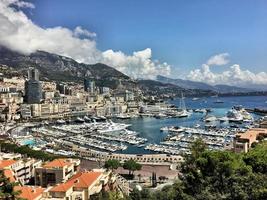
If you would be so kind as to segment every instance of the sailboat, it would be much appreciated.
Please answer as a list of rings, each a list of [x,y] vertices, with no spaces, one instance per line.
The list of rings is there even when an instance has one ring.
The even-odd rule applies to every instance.
[[[184,98],[183,93],[181,93],[180,104],[178,114],[177,112],[176,117],[182,118],[183,117],[187,117],[191,115],[191,113],[186,110],[185,102],[184,100],[185,96]]]

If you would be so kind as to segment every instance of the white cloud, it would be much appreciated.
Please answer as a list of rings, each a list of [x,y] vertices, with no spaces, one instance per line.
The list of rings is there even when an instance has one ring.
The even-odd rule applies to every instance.
[[[154,78],[157,74],[169,75],[170,71],[170,66],[166,63],[161,63],[152,60],[152,54],[151,49],[148,48],[144,50],[135,52],[131,55],[127,55],[120,51],[109,50],[102,52],[96,48],[96,41],[92,38],[96,37],[96,34],[78,26],[73,30],[68,29],[63,27],[43,28],[33,23],[25,14],[22,10],[17,10],[10,5],[15,5],[18,7],[34,8],[33,4],[24,1],[14,0],[0,0],[0,44],[13,50],[28,54],[36,51],[41,50],[70,57],[80,62],[91,64],[101,62],[112,66],[126,74],[136,78]]]
[[[215,55],[208,59],[210,60],[207,61],[207,65],[211,66],[213,65],[222,66],[220,65],[225,65],[229,63],[229,54],[227,53],[223,53]]]
[[[81,28],[83,27],[77,26],[74,30],[74,36],[77,37],[83,36],[90,37],[95,37],[97,36],[96,33],[88,31],[88,30]]]
[[[249,87],[257,85],[267,85],[267,74],[266,72],[254,73],[248,70],[242,70],[240,66],[237,64],[230,66],[228,70],[221,72],[223,73],[215,73],[211,71],[209,66],[205,64],[203,64],[201,69],[197,69],[190,71],[189,75],[186,77],[190,80],[204,82],[208,83],[212,85],[219,84],[223,84],[236,86]]]
[[[169,65],[166,63],[160,63],[156,61],[153,62],[151,59],[152,55],[152,52],[150,48],[148,48],[142,51],[134,52],[133,55],[126,55],[122,52],[115,52],[112,50],[108,50],[104,52],[103,53],[103,58],[104,58],[103,62],[106,63],[110,64],[113,66],[119,66],[117,70],[124,72],[130,76],[136,78],[147,78],[152,79],[156,76],[160,74],[163,75],[169,75],[171,70]]]

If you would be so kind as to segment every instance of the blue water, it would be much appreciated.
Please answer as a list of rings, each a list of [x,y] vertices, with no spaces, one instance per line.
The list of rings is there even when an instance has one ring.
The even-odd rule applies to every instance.
[[[35,146],[35,140],[33,139],[27,139],[29,140],[24,140],[23,143],[23,145],[34,146]]]
[[[125,120],[115,120],[118,122],[128,123],[133,125],[129,129],[136,131],[140,134],[141,137],[147,138],[149,143],[160,143],[167,135],[167,133],[159,131],[162,126],[184,126],[191,127],[197,124],[203,125],[201,118],[205,115],[201,113],[193,113],[190,117],[186,118],[173,118],[157,119],[152,117],[136,118]],[[208,108],[212,109],[211,115],[214,115],[219,117],[224,116],[229,109],[236,105],[241,105],[245,108],[260,108],[267,109],[267,96],[245,96],[243,97],[218,97],[225,103],[213,103],[217,99],[212,97],[206,98],[202,98],[198,100],[194,101],[190,98],[185,98],[186,107],[187,109]],[[136,146],[129,145],[127,150],[123,151],[123,153],[132,153],[137,154],[154,153],[152,152]],[[169,103],[179,106],[180,98],[175,100],[169,101]],[[253,116],[256,118],[259,116]]]

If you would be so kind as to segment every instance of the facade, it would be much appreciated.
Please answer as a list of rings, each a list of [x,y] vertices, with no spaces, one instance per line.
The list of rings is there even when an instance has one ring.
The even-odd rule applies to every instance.
[[[37,69],[29,69],[28,72],[28,79],[25,83],[25,99],[28,104],[40,103],[42,99],[42,86],[40,81],[39,80],[39,73]]]
[[[59,184],[55,186],[51,189],[49,191],[49,198],[54,199],[79,199],[86,200],[90,199],[90,196],[101,192],[109,182],[110,178],[110,172],[92,171],[87,171],[83,172],[80,172],[75,175],[67,181],[64,183]]]
[[[35,184],[44,187],[46,187],[50,185],[54,185],[66,181],[76,173],[78,169],[80,164],[80,160],[76,159],[56,159],[41,166],[35,169]]]
[[[85,92],[89,92],[90,94],[94,94],[95,92],[95,82],[94,81],[89,79],[90,78],[85,78],[84,81],[84,90]]]
[[[41,83],[38,81],[33,80],[29,80],[25,82],[25,99],[28,104],[40,103],[42,98],[42,90]]]
[[[234,151],[240,153],[238,152],[243,152],[247,153],[251,147],[251,146],[254,142],[258,142],[258,137],[260,136],[267,137],[267,128],[252,128],[243,133],[237,133],[234,139],[233,145]]]
[[[10,173],[11,170],[12,172],[14,179],[12,179],[18,181],[23,185],[29,183],[32,178],[34,177],[35,169],[41,165],[41,161],[38,161],[34,159],[28,158],[29,159],[25,159],[13,160],[14,159],[2,160],[0,162],[0,169],[5,170],[10,170],[6,172],[10,175],[11,171]]]

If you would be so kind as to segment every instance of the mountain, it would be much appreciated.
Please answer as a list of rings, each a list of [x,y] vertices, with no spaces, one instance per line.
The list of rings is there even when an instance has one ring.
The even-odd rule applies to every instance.
[[[168,83],[172,84],[188,89],[194,89],[207,90],[211,90],[218,93],[242,93],[253,92],[256,90],[252,89],[239,87],[226,85],[217,85],[213,86],[202,82],[190,81],[191,80],[175,79],[169,78],[162,76],[157,76],[157,80],[163,83]]]
[[[185,96],[208,96],[216,94],[213,91],[209,90],[193,89],[189,89],[181,87],[171,83],[164,83],[159,81],[153,80],[138,80],[137,82],[139,86],[146,94],[158,96],[161,95],[180,96],[182,92]]]
[[[28,67],[36,67],[40,72],[40,76],[42,80],[66,81],[81,82],[85,76],[93,77],[95,80],[110,86],[114,86],[119,79],[123,82],[131,82],[130,78],[124,74],[113,68],[104,64],[99,63],[95,64],[89,64],[79,63],[74,60],[70,58],[42,51],[38,51],[34,53],[27,55],[12,51],[4,47],[0,47],[0,64],[8,66],[12,68],[16,71],[22,74],[26,75]]]

